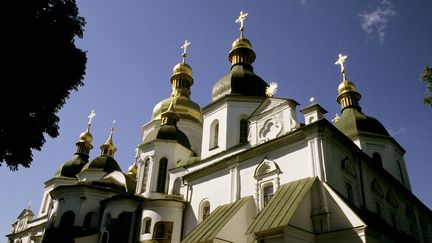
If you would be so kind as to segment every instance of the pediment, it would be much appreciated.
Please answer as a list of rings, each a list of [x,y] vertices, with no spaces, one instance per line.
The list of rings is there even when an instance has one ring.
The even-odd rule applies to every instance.
[[[277,107],[284,106],[289,106],[289,102],[290,100],[278,98],[268,98],[262,102],[257,108],[250,116],[250,118],[263,114]]]

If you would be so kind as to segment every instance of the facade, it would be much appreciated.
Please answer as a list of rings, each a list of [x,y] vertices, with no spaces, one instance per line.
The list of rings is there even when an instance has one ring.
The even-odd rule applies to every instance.
[[[141,128],[142,141],[136,150],[136,160],[126,173],[122,172],[114,157],[116,149],[113,143],[113,128],[106,143],[100,146],[101,155],[91,160],[88,152],[93,148],[90,130],[92,114],[86,131],[80,135],[73,158],[60,166],[54,177],[45,182],[44,197],[37,215],[27,208],[19,215],[8,238],[10,242],[92,242],[97,243],[120,242],[128,243],[173,242],[246,242],[432,242],[432,214],[429,208],[413,195],[404,159],[405,151],[378,120],[365,114],[360,105],[361,96],[353,82],[347,79],[344,63],[346,56],[340,56],[337,63],[341,65],[342,81],[338,88],[337,102],[341,105],[341,116],[329,121],[324,118],[325,109],[313,101],[298,111],[299,104],[293,99],[272,97],[271,87],[252,70],[256,56],[250,41],[244,37],[243,28],[244,14],[239,17],[241,35],[233,43],[228,56],[232,66],[227,74],[214,84],[211,102],[202,108],[190,99],[193,82],[192,69],[185,61],[187,41],[184,46],[183,60],[173,68],[171,96],[156,104],[151,119]],[[303,116],[305,122],[301,123],[297,116]]]

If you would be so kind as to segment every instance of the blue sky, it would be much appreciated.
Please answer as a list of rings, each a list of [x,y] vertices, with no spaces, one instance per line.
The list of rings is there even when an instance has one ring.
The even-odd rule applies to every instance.
[[[8,234],[17,216],[31,202],[31,209],[38,212],[42,198],[44,182],[53,176],[58,166],[72,157],[80,133],[85,130],[89,114],[92,109],[96,112],[91,131],[94,137],[91,158],[98,156],[100,152],[99,147],[108,137],[112,121],[116,120],[114,142],[118,149],[115,156],[124,172],[133,161],[135,154],[134,149],[140,142],[140,128],[150,119],[153,107],[156,103],[170,95],[170,78],[173,66],[181,61],[181,46],[186,39],[192,43],[188,49],[187,62],[192,66],[194,81],[191,98],[203,107],[210,102],[212,85],[227,72],[230,66],[227,57],[232,41],[239,36],[238,25],[234,22],[241,10],[249,13],[245,23],[245,35],[252,43],[257,56],[253,70],[267,82],[276,81],[279,85],[277,97],[290,98],[300,102],[299,110],[307,105],[311,96],[328,111],[326,118],[330,120],[341,110],[336,101],[337,88],[341,80],[340,69],[334,63],[341,52],[348,55],[346,66],[348,79],[355,83],[362,96],[360,103],[365,113],[380,120],[394,137],[407,150],[405,158],[414,194],[428,206],[432,208],[432,135],[432,107],[423,105],[422,99],[426,94],[426,85],[418,80],[425,65],[432,65],[432,2],[425,0],[407,1],[385,0],[352,1],[346,0],[234,1],[230,0],[210,1],[127,1],[80,0],[77,5],[87,22],[83,39],[76,40],[76,44],[82,49],[87,51],[88,59],[85,86],[74,92],[60,112],[60,136],[54,139],[48,137],[42,151],[35,151],[33,164],[30,169],[22,168],[17,172],[10,172],[6,166],[0,167],[1,186],[0,235]]]

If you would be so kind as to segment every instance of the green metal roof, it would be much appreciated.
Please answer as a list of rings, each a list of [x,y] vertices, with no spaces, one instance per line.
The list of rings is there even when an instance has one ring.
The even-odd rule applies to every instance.
[[[276,192],[268,203],[263,209],[255,220],[251,224],[247,232],[249,234],[255,233],[254,234],[271,230],[275,230],[287,226],[297,208],[310,190],[313,184],[317,179],[317,177],[310,177],[282,185]]]
[[[253,197],[249,196],[241,199],[235,202],[228,204],[219,206],[203,221],[199,224],[189,233],[185,239],[180,242],[184,243],[203,242],[213,240],[214,238],[222,229],[229,221],[240,209],[249,200],[253,201]]]

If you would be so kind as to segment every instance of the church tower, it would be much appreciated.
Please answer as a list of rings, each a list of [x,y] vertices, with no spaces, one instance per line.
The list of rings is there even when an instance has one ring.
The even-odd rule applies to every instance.
[[[173,108],[180,119],[177,125],[179,129],[185,132],[190,141],[191,147],[197,157],[201,155],[201,148],[202,126],[203,121],[201,107],[196,103],[190,99],[191,92],[191,88],[194,82],[192,75],[192,69],[190,65],[186,63],[187,49],[191,43],[186,40],[182,47],[183,51],[182,56],[182,61],[174,66],[172,75],[170,79],[171,85],[171,96],[156,104],[153,110],[151,121],[143,126],[142,131],[142,141],[146,141],[146,136],[154,129],[160,125],[161,116],[168,108],[172,104]]]
[[[399,143],[392,137],[381,123],[376,118],[368,116],[362,112],[362,109],[359,103],[361,96],[353,82],[348,81],[344,63],[348,57],[339,53],[339,58],[335,64],[340,65],[343,79],[338,88],[337,102],[341,105],[341,116],[334,119],[334,125],[348,137],[360,148],[365,152],[376,162],[377,166],[385,169],[407,188],[411,189],[404,158],[405,151]]]
[[[205,158],[237,145],[247,142],[247,132],[248,126],[247,119],[266,97],[265,91],[268,86],[264,80],[254,73],[252,64],[255,60],[256,56],[251,43],[244,35],[244,23],[247,13],[241,12],[236,22],[240,24],[240,37],[233,42],[231,51],[229,53],[228,58],[231,63],[230,71],[223,77],[217,81],[212,90],[212,102],[203,109],[204,122],[203,126],[202,149],[202,158]],[[230,134],[238,134],[238,136],[233,136]]]

